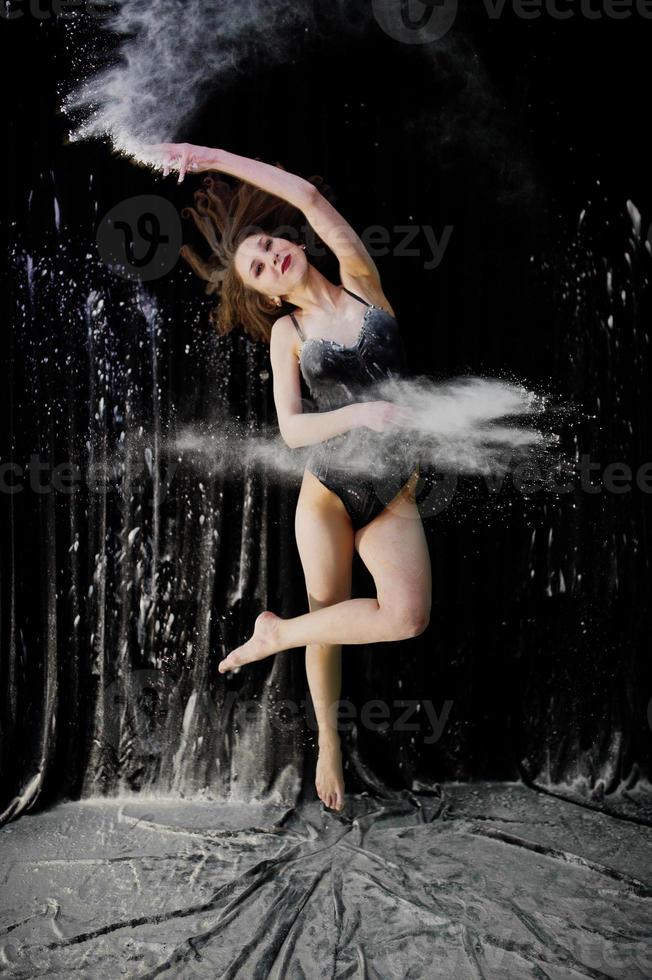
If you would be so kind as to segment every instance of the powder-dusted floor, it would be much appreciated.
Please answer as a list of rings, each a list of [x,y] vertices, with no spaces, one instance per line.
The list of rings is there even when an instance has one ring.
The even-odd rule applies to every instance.
[[[444,980],[618,978],[634,980],[652,977],[652,829],[536,793],[517,784],[442,785],[441,796],[412,794],[396,799],[349,798],[346,814],[335,817],[316,803],[294,809],[281,806],[132,799],[61,804],[41,814],[27,815],[0,830],[0,974],[9,977],[46,977],[295,978],[440,978]]]

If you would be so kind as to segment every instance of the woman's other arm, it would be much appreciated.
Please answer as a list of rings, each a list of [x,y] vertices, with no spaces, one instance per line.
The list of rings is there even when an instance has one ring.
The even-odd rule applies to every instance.
[[[348,431],[358,425],[357,416],[358,404],[350,404],[331,411],[321,412],[303,412],[302,407],[299,367],[294,353],[295,331],[288,316],[277,319],[273,326],[270,342],[270,358],[273,374],[273,393],[281,437],[291,449],[318,443]]]
[[[273,326],[270,343],[270,357],[273,374],[273,392],[281,437],[291,449],[322,442],[357,427],[364,426],[379,432],[398,427],[412,427],[415,423],[415,414],[410,407],[383,400],[352,403],[331,411],[303,413],[302,409],[299,367],[294,353],[295,331],[289,316],[278,318]]]

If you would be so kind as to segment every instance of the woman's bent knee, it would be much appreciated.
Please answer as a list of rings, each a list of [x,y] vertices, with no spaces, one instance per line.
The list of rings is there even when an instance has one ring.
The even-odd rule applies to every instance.
[[[424,633],[429,625],[430,621],[430,617],[429,613],[423,611],[411,621],[412,627],[412,636],[417,636]]]
[[[430,619],[429,612],[421,606],[408,606],[386,609],[385,614],[389,622],[389,628],[394,640],[410,639],[424,633],[428,626]]]

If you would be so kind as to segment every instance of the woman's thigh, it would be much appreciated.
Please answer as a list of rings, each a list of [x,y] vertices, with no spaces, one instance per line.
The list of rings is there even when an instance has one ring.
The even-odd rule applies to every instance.
[[[409,617],[425,626],[429,622],[432,593],[432,577],[429,550],[421,518],[413,494],[415,482],[411,480],[409,485],[373,520],[354,534],[354,546],[374,579],[379,605],[396,613],[402,618]]]
[[[354,551],[354,533],[349,515],[338,497],[321,484],[311,471],[305,470],[295,515],[295,535],[306,582],[309,602],[311,610],[350,598],[352,579],[352,566]]]

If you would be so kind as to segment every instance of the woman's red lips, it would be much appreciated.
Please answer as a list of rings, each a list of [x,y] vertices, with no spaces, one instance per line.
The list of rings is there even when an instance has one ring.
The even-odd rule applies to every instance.
[[[285,273],[291,262],[291,255],[288,253],[284,259],[282,263],[282,273]]]

